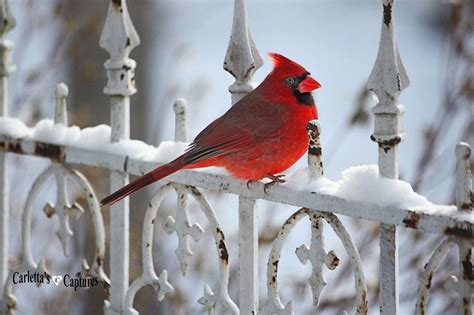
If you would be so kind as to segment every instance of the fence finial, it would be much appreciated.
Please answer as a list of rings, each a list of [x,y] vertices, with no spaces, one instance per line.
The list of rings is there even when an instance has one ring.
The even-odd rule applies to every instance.
[[[373,69],[368,80],[368,89],[373,91],[380,99],[384,92],[393,97],[397,97],[403,89],[409,86],[410,82],[407,74],[402,62],[395,37],[392,18],[393,4],[394,0],[383,0],[383,18],[380,43],[377,58]]]
[[[55,109],[55,115],[54,122],[56,123],[60,123],[66,126],[68,125],[67,109],[67,105],[66,100],[69,92],[68,90],[68,86],[64,83],[60,83],[56,85],[55,92],[55,102],[56,100]]]
[[[253,90],[252,79],[254,72],[263,65],[263,61],[252,38],[248,24],[247,14],[245,7],[245,0],[234,0],[234,12],[232,29],[229,43],[224,62],[224,69],[230,73],[237,80],[229,87],[229,91],[232,95],[232,104],[234,104],[247,94]]]
[[[320,139],[321,128],[318,120],[311,120],[307,125],[307,130],[309,138],[308,159],[308,165],[310,172],[310,178],[317,178],[323,176],[323,172],[322,149]]]
[[[104,66],[107,71],[107,84],[104,89],[104,93],[110,95],[119,95],[128,96],[136,93],[134,71],[137,62],[129,58],[130,51],[138,46],[140,42],[139,37],[131,21],[126,2],[126,0],[111,0],[109,7],[107,16],[100,39],[100,47],[104,48],[110,55],[110,59],[105,62]]]
[[[187,142],[187,130],[186,121],[187,101],[182,98],[178,98],[173,104],[173,109],[175,113],[175,141]]]
[[[398,103],[398,97],[401,91],[409,85],[409,80],[406,72],[401,60],[394,34],[392,14],[393,10],[393,0],[383,0],[383,15],[382,28],[378,55],[373,69],[368,80],[368,87],[378,98],[378,104],[374,107],[372,111],[375,117],[374,122],[374,132],[370,138],[379,144],[379,171],[382,176],[390,178],[398,178],[398,161],[397,150],[398,144],[403,140],[405,136],[402,123],[402,118],[404,111],[404,107]]]

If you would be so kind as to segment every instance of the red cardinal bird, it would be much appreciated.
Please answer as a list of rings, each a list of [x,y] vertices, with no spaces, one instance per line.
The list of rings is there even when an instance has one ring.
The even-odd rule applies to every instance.
[[[236,178],[252,181],[259,180],[266,177],[271,179],[270,184],[284,181],[281,175],[277,175],[290,167],[306,152],[308,145],[308,138],[306,128],[308,122],[319,117],[311,92],[321,86],[304,67],[279,54],[269,53],[274,63],[274,69],[258,87],[239,101],[222,116],[214,121],[201,132],[189,146],[185,153],[169,163],[161,166],[142,176],[102,200],[100,205],[112,205],[134,192],[179,170],[213,166],[224,167]]]

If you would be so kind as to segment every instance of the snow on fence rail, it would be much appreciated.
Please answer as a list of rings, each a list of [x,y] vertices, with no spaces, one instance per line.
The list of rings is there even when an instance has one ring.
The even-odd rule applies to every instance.
[[[473,290],[472,248],[474,243],[472,205],[472,177],[469,167],[470,147],[462,142],[456,148],[456,206],[436,206],[411,190],[410,185],[398,180],[398,146],[404,137],[402,122],[404,107],[398,103],[398,95],[410,84],[398,51],[392,22],[393,0],[384,0],[382,30],[379,51],[368,85],[380,102],[374,107],[375,129],[371,139],[379,144],[379,166],[358,167],[345,171],[341,182],[333,182],[323,176],[322,152],[319,138],[321,131],[318,121],[308,123],[309,148],[307,170],[289,181],[286,185],[271,187],[266,194],[261,183],[254,183],[248,188],[246,182],[235,179],[220,171],[183,170],[168,177],[170,183],[163,185],[152,198],[145,214],[142,239],[143,273],[129,285],[129,204],[127,200],[113,206],[110,227],[111,240],[107,248],[103,221],[97,198],[87,179],[72,166],[78,164],[101,167],[111,170],[111,191],[128,182],[128,174],[141,175],[182,152],[187,141],[186,122],[186,102],[180,99],[173,104],[176,115],[175,142],[164,142],[157,149],[138,140],[129,140],[129,114],[130,96],[135,93],[134,78],[135,61],[128,57],[131,50],[139,44],[139,39],[131,21],[125,0],[111,0],[100,44],[111,55],[104,65],[107,72],[107,85],[103,92],[111,96],[111,126],[102,125],[91,128],[68,127],[66,112],[67,87],[60,83],[56,90],[56,110],[54,120],[42,120],[34,127],[28,128],[19,120],[8,117],[8,76],[14,69],[10,56],[12,44],[5,36],[15,24],[6,0],[0,0],[0,16],[5,23],[0,24],[0,91],[1,99],[0,138],[0,203],[0,272],[1,314],[13,313],[17,303],[12,288],[12,272],[24,270],[47,272],[43,259],[35,260],[31,253],[30,235],[32,206],[47,178],[54,177],[58,188],[56,204],[45,204],[44,211],[48,217],[56,214],[60,222],[57,234],[66,253],[72,232],[68,221],[84,214],[84,209],[68,201],[67,184],[69,178],[80,188],[86,198],[95,233],[95,257],[91,262],[83,261],[83,277],[95,276],[110,289],[103,311],[108,314],[136,314],[133,304],[136,291],[149,284],[156,290],[158,301],[174,291],[166,270],[155,272],[152,254],[153,230],[159,205],[167,193],[175,191],[179,197],[175,216],[169,216],[162,224],[167,233],[177,233],[179,246],[176,252],[184,275],[191,257],[187,239],[199,240],[205,230],[197,223],[191,223],[188,214],[188,196],[196,200],[208,221],[218,254],[219,272],[216,286],[204,288],[204,295],[199,301],[210,313],[251,314],[293,314],[292,301],[282,302],[278,292],[278,265],[285,238],[298,221],[306,217],[311,221],[311,244],[298,247],[296,254],[302,263],[311,262],[312,274],[308,281],[312,289],[314,306],[319,304],[319,296],[325,285],[322,273],[324,266],[332,270],[338,266],[339,259],[333,251],[325,252],[322,220],[326,221],[343,243],[353,269],[356,293],[356,314],[368,314],[367,286],[358,250],[337,214],[380,222],[380,314],[396,314],[398,309],[397,275],[397,227],[406,227],[445,236],[426,263],[421,277],[416,308],[416,314],[425,314],[428,301],[432,276],[442,259],[453,246],[459,247],[459,274],[452,276],[449,283],[459,296],[461,313],[470,315]],[[23,256],[21,264],[10,270],[8,264],[8,198],[7,153],[47,157],[52,163],[35,181],[28,196],[22,218],[22,234]],[[252,89],[252,74],[263,64],[248,27],[244,0],[235,0],[233,28],[224,66],[236,79],[229,89],[233,104]],[[258,297],[258,234],[255,202],[258,198],[300,207],[283,225],[273,243],[267,267],[268,301],[260,308]],[[239,195],[239,259],[229,257],[224,232],[213,209],[200,189],[206,189]],[[229,266],[230,262],[239,262],[239,306],[228,295]],[[371,193],[374,187],[381,187],[377,198],[368,203],[357,196]],[[106,248],[110,251],[110,275],[105,275],[103,268]],[[361,185],[356,194],[348,192],[347,187]]]

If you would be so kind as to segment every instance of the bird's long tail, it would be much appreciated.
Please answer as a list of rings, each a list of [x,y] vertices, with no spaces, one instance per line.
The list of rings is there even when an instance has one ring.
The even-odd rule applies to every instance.
[[[180,157],[175,160],[167,164],[161,166],[140,177],[101,200],[101,206],[112,205],[138,190],[169,175],[181,169],[186,165],[182,163],[182,157]]]

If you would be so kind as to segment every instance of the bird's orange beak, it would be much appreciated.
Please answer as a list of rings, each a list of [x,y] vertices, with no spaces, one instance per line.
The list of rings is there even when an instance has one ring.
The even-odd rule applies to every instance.
[[[299,84],[298,89],[300,93],[305,93],[310,92],[321,87],[320,83],[310,76],[309,75]]]

